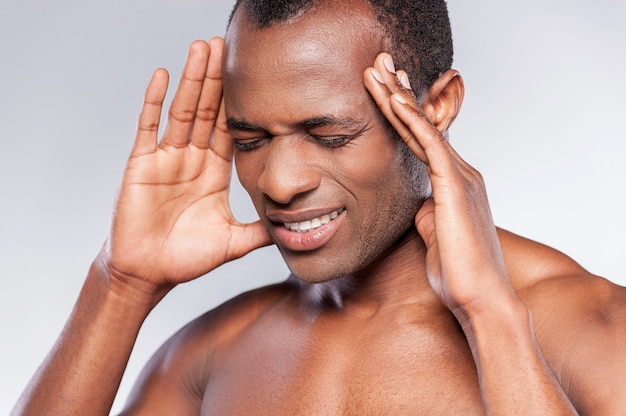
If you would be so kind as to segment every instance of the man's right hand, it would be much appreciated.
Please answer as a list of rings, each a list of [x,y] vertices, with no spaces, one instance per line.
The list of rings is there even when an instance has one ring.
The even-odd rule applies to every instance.
[[[226,262],[272,242],[260,222],[246,225],[240,224],[233,218],[228,199],[232,163],[233,143],[225,128],[225,117],[222,102],[221,68],[223,40],[215,38],[209,42],[198,41],[191,45],[182,78],[169,112],[167,127],[160,142],[156,138],[169,75],[162,69],[156,71],[147,89],[134,146],[123,179],[108,239],[89,272],[73,311],[57,342],[27,387],[13,410],[14,415],[62,414],[67,415],[105,415],[109,413],[136,338],[147,313],[175,285],[195,278]]]
[[[158,128],[168,82],[168,72],[160,68],[155,72],[148,86],[138,124],[136,139],[126,169],[116,205],[109,237],[96,262],[111,279],[123,284],[129,284],[147,294],[161,296],[177,284],[191,280],[208,272],[226,262],[240,257],[257,248],[272,243],[261,223],[240,224],[233,217],[229,203],[229,192],[232,164],[233,143],[226,129],[222,95],[221,71],[223,40],[215,37],[210,42],[196,41],[191,45],[182,77],[169,111],[167,125],[162,138],[158,142]]]

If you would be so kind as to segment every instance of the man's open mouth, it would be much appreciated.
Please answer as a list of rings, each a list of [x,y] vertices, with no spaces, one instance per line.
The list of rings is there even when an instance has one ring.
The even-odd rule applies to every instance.
[[[284,226],[290,230],[296,232],[304,233],[309,232],[318,228],[328,223],[338,217],[346,208],[341,208],[323,216],[300,222],[288,223],[284,223]]]

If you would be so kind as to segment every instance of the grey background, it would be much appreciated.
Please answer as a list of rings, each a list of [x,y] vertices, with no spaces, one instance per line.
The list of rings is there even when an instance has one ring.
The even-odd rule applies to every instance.
[[[7,414],[25,384],[55,340],[69,314],[90,263],[106,236],[113,200],[132,141],[136,119],[147,80],[155,67],[167,67],[177,81],[190,41],[223,34],[232,1],[82,1],[2,0],[0,7],[0,285],[0,414]],[[497,224],[567,252],[590,270],[625,285],[626,279],[623,266],[625,221],[626,149],[624,127],[626,80],[626,5],[620,0],[528,0],[523,2],[495,0],[451,0],[449,4],[456,43],[455,65],[465,76],[467,95],[463,110],[450,136],[458,151],[485,175]],[[138,372],[154,349],[179,327],[202,312],[247,289],[284,278],[288,272],[272,246],[218,269],[211,275],[175,289],[145,322],[113,410],[119,410]],[[238,185],[231,195],[238,218],[245,221],[256,218],[250,204]]]

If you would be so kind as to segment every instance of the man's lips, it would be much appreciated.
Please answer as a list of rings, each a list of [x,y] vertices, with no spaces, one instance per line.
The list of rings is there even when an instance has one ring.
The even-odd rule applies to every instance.
[[[274,234],[277,244],[282,248],[293,251],[311,251],[319,248],[326,244],[336,232],[343,221],[346,212],[345,208],[341,208],[325,213],[312,213],[307,217],[301,214],[297,217],[289,218],[284,218],[283,221],[274,221]],[[276,217],[270,219],[278,219]]]

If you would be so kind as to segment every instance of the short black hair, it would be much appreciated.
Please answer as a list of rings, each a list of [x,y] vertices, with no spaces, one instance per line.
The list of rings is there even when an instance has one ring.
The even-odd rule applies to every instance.
[[[451,29],[446,0],[363,0],[370,5],[383,31],[383,43],[393,57],[397,67],[406,71],[416,93],[420,94],[428,89],[437,78],[452,66],[453,56],[453,46]],[[274,24],[294,19],[316,6],[342,0],[318,0],[237,0],[230,17],[231,21],[235,12],[240,6],[245,8],[247,20],[260,27],[268,27]]]

